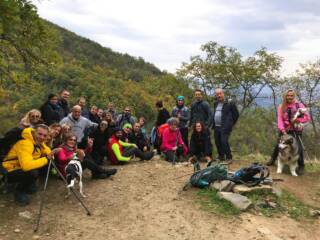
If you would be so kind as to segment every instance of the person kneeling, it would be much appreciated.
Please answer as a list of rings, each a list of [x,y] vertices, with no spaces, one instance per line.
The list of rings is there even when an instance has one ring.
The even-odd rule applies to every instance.
[[[212,145],[209,132],[205,127],[205,125],[201,122],[197,121],[194,126],[193,128],[193,132],[191,138],[189,146],[189,161],[192,163],[199,162],[197,161],[204,159],[208,164],[211,160],[212,152]]]
[[[168,126],[169,127],[165,129],[162,134],[162,143],[160,148],[163,153],[165,154],[167,162],[168,161],[173,162],[181,156],[186,156],[188,149],[184,143],[182,139],[181,134],[178,128],[179,119],[175,118],[171,118],[167,120]]]
[[[129,162],[131,158],[135,156],[141,158],[141,160],[150,160],[153,156],[153,152],[144,152],[139,149],[136,144],[124,142],[121,139],[123,134],[121,129],[116,127],[115,132],[109,140],[109,142],[107,145],[108,154],[108,158],[111,162],[112,164],[116,164]]]
[[[22,205],[27,205],[31,202],[28,194],[36,193],[37,189],[36,182],[39,175],[39,169],[47,165],[49,160],[51,160],[52,156],[51,150],[45,143],[49,133],[49,127],[43,124],[39,124],[34,128],[25,128],[21,134],[22,139],[16,142],[3,160],[3,167],[8,171],[8,183],[17,183],[14,192],[14,197],[16,202]]]

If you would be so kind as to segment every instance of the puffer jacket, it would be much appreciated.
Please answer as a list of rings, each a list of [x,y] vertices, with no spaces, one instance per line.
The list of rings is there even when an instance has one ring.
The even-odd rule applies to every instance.
[[[14,144],[7,155],[3,161],[3,167],[9,172],[15,171],[20,169],[24,171],[29,171],[40,168],[48,164],[48,160],[45,156],[51,152],[51,149],[44,143],[37,145],[32,135],[32,131],[35,131],[31,128],[25,128],[22,132],[23,139]]]

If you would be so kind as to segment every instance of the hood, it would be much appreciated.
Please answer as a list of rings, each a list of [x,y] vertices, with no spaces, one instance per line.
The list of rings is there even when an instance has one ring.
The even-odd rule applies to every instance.
[[[22,131],[21,136],[25,139],[30,140],[34,143],[32,144],[35,144],[35,142],[33,138],[32,133],[34,131],[33,128],[26,128]]]

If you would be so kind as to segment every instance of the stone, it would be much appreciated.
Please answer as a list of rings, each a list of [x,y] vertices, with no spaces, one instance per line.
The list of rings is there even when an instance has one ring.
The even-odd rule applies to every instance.
[[[32,219],[32,215],[31,212],[27,211],[23,211],[25,212],[19,212],[19,214],[18,215],[23,218],[28,219]]]
[[[234,206],[240,210],[244,211],[248,209],[248,208],[252,206],[252,203],[248,198],[237,193],[225,192],[219,192],[218,195],[222,198],[228,201],[234,205]]]
[[[313,217],[319,217],[320,215],[320,210],[316,210],[312,209],[310,211],[310,215]]]
[[[263,185],[259,186],[249,187],[243,184],[239,184],[234,186],[233,191],[235,193],[244,193],[253,192],[258,191],[256,192],[263,191],[272,193],[272,187],[269,185]]]
[[[40,236],[39,235],[35,235],[31,238],[34,239],[40,239]]]
[[[16,233],[20,233],[21,231],[21,230],[17,228],[13,231]]]
[[[272,190],[272,194],[273,192],[277,197],[281,197],[282,193],[282,189],[281,188],[277,186],[273,186]]]
[[[273,233],[272,234],[271,230],[265,227],[259,227],[257,230],[257,232],[261,234],[263,237],[264,235],[264,239],[271,240],[283,240],[282,238],[278,237]]]
[[[224,192],[231,192],[233,188],[235,185],[235,183],[231,181],[227,180],[223,180],[221,181],[216,181],[212,184],[211,184],[209,188],[212,189],[219,190],[217,191]]]

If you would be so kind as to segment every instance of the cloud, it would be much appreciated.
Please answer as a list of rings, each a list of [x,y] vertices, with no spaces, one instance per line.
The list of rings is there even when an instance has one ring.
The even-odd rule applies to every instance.
[[[285,1],[271,0],[267,1],[259,0],[244,0],[240,1],[232,0],[166,0],[158,1],[138,0],[134,1],[126,0],[111,1],[97,0],[88,1],[82,0],[56,0],[52,1],[36,1],[40,16],[66,28],[78,34],[98,42],[102,45],[117,51],[143,57],[147,61],[151,62],[163,70],[173,72],[193,55],[200,54],[200,46],[209,41],[216,41],[221,44],[236,47],[245,56],[249,56],[262,46],[266,47],[271,51],[275,51],[285,59],[283,73],[288,74],[294,71],[300,62],[316,59],[320,54],[319,46],[320,36],[320,2],[313,0],[297,0]]]

